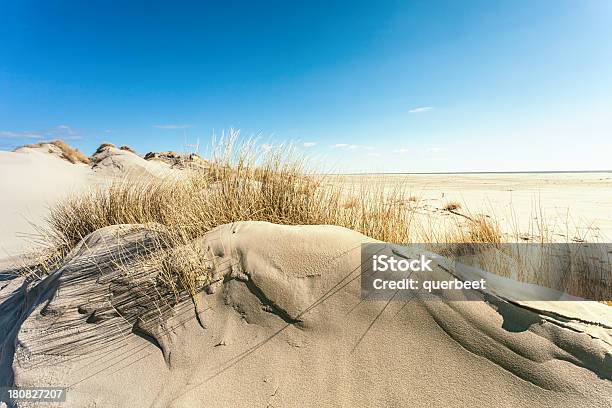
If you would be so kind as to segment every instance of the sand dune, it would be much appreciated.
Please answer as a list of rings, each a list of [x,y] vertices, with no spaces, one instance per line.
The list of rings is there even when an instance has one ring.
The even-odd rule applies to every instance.
[[[171,169],[169,165],[160,161],[147,161],[134,153],[108,146],[93,155],[91,165],[80,163],[74,164],[62,158],[62,153],[55,145],[42,144],[38,146],[20,148],[13,152],[0,151],[0,188],[3,196],[0,206],[2,227],[0,231],[0,258],[21,254],[33,245],[25,237],[37,232],[32,225],[44,225],[44,219],[50,207],[66,196],[83,191],[89,188],[107,184],[114,179],[122,179],[126,177],[160,177],[178,174],[177,170]]]
[[[77,192],[96,182],[89,167],[84,164],[74,164],[62,159],[55,153],[42,149],[33,149],[27,148],[14,152],[0,152],[0,190],[3,196],[0,206],[0,210],[2,226],[0,230],[0,258],[10,255],[15,255],[24,251],[28,244],[25,240],[19,238],[18,234],[30,234],[35,232],[30,223],[41,224],[50,206],[66,194]]]
[[[200,293],[195,304],[188,299],[156,310],[148,283],[159,271],[146,269],[138,259],[154,242],[160,226],[111,226],[91,234],[67,258],[63,267],[32,288],[27,299],[20,281],[11,281],[2,291],[2,310],[23,310],[18,318],[3,312],[3,370],[8,371],[12,344],[17,344],[11,367],[16,385],[69,384],[67,406],[143,407],[310,406],[536,406],[549,407],[608,406],[612,395],[612,344],[565,325],[572,315],[543,313],[511,303],[499,296],[474,291],[481,301],[449,302],[442,293],[435,300],[417,297],[407,302],[362,301],[359,296],[360,243],[373,241],[353,231],[333,226],[282,226],[260,222],[242,222],[219,227],[191,244],[214,256],[215,285],[207,292]],[[116,267],[119,258],[140,285],[129,284]],[[612,321],[610,312],[600,315],[597,325],[611,332]]]
[[[136,177],[161,177],[168,176],[175,173],[168,164],[162,161],[148,161],[134,153],[128,150],[121,150],[111,145],[107,145],[99,148],[97,152],[92,157],[92,167],[93,171],[105,177],[113,176],[118,177],[123,177],[127,176]]]

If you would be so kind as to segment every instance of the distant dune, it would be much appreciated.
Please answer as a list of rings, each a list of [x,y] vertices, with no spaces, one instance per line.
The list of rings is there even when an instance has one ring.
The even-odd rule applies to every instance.
[[[7,176],[0,177],[0,190],[5,196],[0,205],[3,227],[0,231],[0,258],[23,252],[28,243],[23,237],[36,232],[30,224],[42,224],[48,208],[69,194],[85,190],[92,186],[97,186],[107,184],[114,179],[121,179],[125,177],[165,177],[179,174],[176,167],[163,160],[146,160],[129,150],[117,148],[109,144],[103,145],[89,158],[61,141],[26,145],[11,152],[0,151],[0,173]],[[177,163],[182,156],[174,154],[174,159]]]
[[[160,161],[148,161],[129,150],[125,149],[119,149],[112,145],[102,145],[91,158],[92,166],[92,170],[97,173],[102,177],[108,177],[112,176],[119,177],[127,176],[140,177],[154,176],[159,177],[169,176],[172,171],[169,165]]]

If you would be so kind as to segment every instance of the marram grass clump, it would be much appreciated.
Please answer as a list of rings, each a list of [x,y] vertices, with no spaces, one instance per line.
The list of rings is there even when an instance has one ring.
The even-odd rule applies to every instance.
[[[55,254],[47,259],[60,260],[86,236],[96,230],[111,225],[157,223],[166,227],[168,235],[183,243],[202,235],[219,225],[246,220],[264,221],[290,225],[333,224],[353,229],[371,237],[390,242],[408,242],[408,207],[392,205],[393,196],[401,196],[403,191],[385,192],[379,188],[364,188],[357,192],[351,191],[351,205],[346,205],[348,192],[341,187],[326,183],[326,177],[309,170],[307,160],[289,146],[281,146],[273,150],[262,150],[253,140],[238,144],[233,134],[215,145],[212,152],[209,166],[188,168],[178,176],[146,179],[127,178],[114,181],[108,186],[93,188],[85,193],[69,197],[52,208],[47,220],[48,227],[40,229],[43,239]]]
[[[357,188],[331,182],[328,177],[314,171],[307,160],[290,146],[279,146],[273,149],[263,149],[251,140],[238,144],[236,132],[214,145],[207,166],[188,166],[177,175],[165,178],[128,178],[114,181],[108,186],[94,188],[83,194],[71,196],[51,209],[46,227],[39,230],[47,249],[42,263],[48,271],[55,269],[68,252],[90,233],[109,225],[157,223],[163,227],[165,239],[159,263],[167,284],[174,291],[183,290],[193,294],[210,281],[210,268],[189,242],[222,224],[251,220],[290,225],[313,225],[328,224],[346,227],[378,240],[395,243],[468,243],[477,249],[479,244],[489,244],[497,248],[504,238],[496,221],[491,217],[466,215],[457,212],[461,206],[449,202],[448,210],[458,216],[451,225],[440,226],[430,217],[423,220],[415,215],[416,207],[406,204],[410,189],[396,183],[394,189],[388,191],[380,184],[364,184]],[[582,280],[576,284],[574,294],[591,293],[580,288]]]

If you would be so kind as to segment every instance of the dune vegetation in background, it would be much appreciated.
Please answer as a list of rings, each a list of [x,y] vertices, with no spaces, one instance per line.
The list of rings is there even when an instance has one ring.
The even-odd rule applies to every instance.
[[[456,215],[442,225],[438,218],[417,216],[418,198],[408,193],[409,186],[387,189],[381,184],[364,184],[357,188],[331,182],[331,175],[323,175],[290,145],[264,149],[253,140],[240,142],[235,131],[213,145],[206,166],[188,166],[177,176],[162,178],[134,178],[127,176],[106,186],[92,189],[86,193],[69,197],[51,209],[47,226],[39,228],[42,240],[46,248],[44,264],[49,271],[58,267],[62,260],[84,237],[101,228],[119,224],[149,224],[160,232],[160,266],[164,267],[171,285],[181,282],[177,290],[185,289],[191,293],[201,289],[207,272],[206,262],[196,249],[189,250],[191,241],[220,225],[247,220],[262,221],[290,225],[309,225],[330,224],[345,227],[384,242],[438,244],[458,243],[487,244],[497,248],[503,242],[520,241],[518,232],[504,234],[493,217],[471,214],[458,203],[451,203],[442,209]],[[606,282],[595,282],[585,274],[574,273],[571,294],[588,297],[607,289]],[[517,278],[528,282],[547,285],[545,270]],[[539,236],[542,243],[551,242],[542,226]]]
[[[62,158],[74,164],[79,163],[89,164],[90,162],[89,158],[77,149],[71,147],[61,140],[55,140],[48,142],[43,142],[35,144],[28,144],[21,147],[30,148],[39,148],[46,144],[51,145],[56,147],[60,150]]]

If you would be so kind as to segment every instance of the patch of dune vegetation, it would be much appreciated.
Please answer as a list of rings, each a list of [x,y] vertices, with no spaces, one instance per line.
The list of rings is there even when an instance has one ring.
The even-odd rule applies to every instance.
[[[120,146],[120,150],[126,151],[130,152],[134,154],[137,154],[135,150],[129,146],[125,145],[121,145],[123,146]]]
[[[48,249],[43,263],[48,271],[57,268],[68,253],[85,237],[98,229],[117,224],[149,224],[160,231],[159,255],[151,259],[158,259],[168,285],[181,282],[180,287],[192,293],[206,281],[208,271],[200,254],[190,245],[192,240],[221,225],[244,220],[266,221],[279,224],[294,225],[334,224],[356,230],[374,238],[391,242],[404,242],[408,241],[407,214],[405,207],[390,204],[389,194],[380,189],[363,188],[350,206],[344,205],[346,199],[344,189],[326,184],[325,177],[309,171],[307,160],[299,155],[290,145],[272,150],[263,150],[253,141],[237,142],[237,133],[232,133],[214,146],[209,165],[205,167],[196,165],[186,168],[180,176],[161,179],[127,177],[102,187],[92,189],[86,193],[69,197],[51,209],[45,227],[40,228],[41,239]],[[399,190],[391,195],[402,195]]]
[[[50,145],[58,148],[62,158],[74,164],[79,163],[90,164],[90,159],[77,149],[70,146],[61,140],[54,140],[49,142],[42,142],[35,144],[28,144],[21,147],[34,148],[39,148],[44,146],[42,145]]]
[[[180,235],[189,239],[202,235],[218,225],[245,220],[269,221],[275,223],[293,225],[320,224],[335,224],[356,230],[374,238],[391,242],[405,242],[409,239],[406,224],[406,207],[391,205],[390,196],[401,195],[401,191],[385,193],[380,189],[363,189],[347,206],[343,188],[326,185],[324,176],[315,175],[308,171],[307,161],[288,146],[263,153],[253,141],[236,144],[236,134],[232,135],[215,146],[209,166],[188,168],[181,176],[161,180],[128,178],[113,182],[110,186],[93,189],[87,193],[70,197],[51,209],[48,219],[49,227],[45,232],[45,238],[64,254],[91,232],[109,225],[126,224],[157,223],[166,227],[170,234]]]
[[[449,202],[445,205],[443,209],[447,211],[455,211],[461,208],[461,204],[459,202],[453,201],[454,202]]]
[[[391,243],[457,243],[488,244],[498,248],[504,238],[498,225],[492,217],[457,213],[460,206],[450,202],[447,209],[457,215],[451,223],[443,227],[429,217],[425,221],[415,216],[415,207],[404,204],[412,199],[407,188],[397,187],[390,191],[379,185],[364,184],[356,189],[328,182],[327,176],[315,172],[309,165],[309,161],[290,146],[280,146],[274,149],[263,149],[251,140],[239,143],[237,132],[232,132],[215,144],[206,166],[189,166],[177,177],[161,179],[126,178],[69,198],[50,210],[47,227],[40,229],[48,250],[45,264],[52,270],[87,235],[103,227],[120,224],[149,224],[158,226],[163,230],[161,248],[168,282],[182,282],[181,287],[192,293],[207,280],[208,267],[201,254],[188,250],[191,241],[220,225],[247,220],[262,221],[290,225],[332,224],[352,229],[372,238]],[[593,282],[578,275],[572,289],[574,295],[592,293]],[[539,283],[537,279],[526,276],[523,280]]]
[[[94,154],[94,155],[100,153],[106,149],[107,148],[116,148],[116,146],[112,143],[104,142],[99,146]]]

